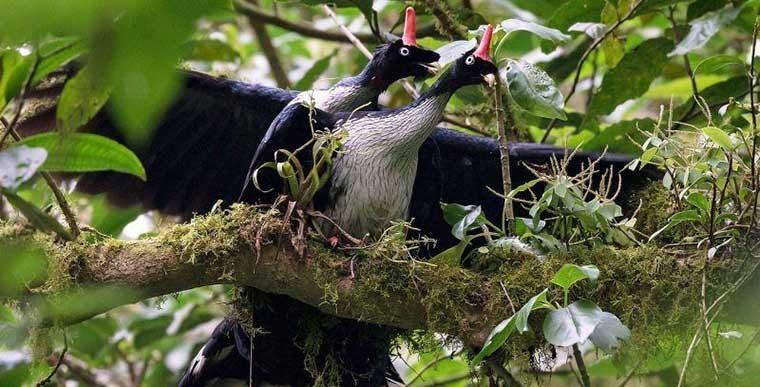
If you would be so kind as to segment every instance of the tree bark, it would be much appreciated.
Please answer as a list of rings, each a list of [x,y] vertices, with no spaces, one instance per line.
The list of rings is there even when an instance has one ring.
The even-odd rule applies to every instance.
[[[127,242],[111,240],[87,242],[81,238],[71,242],[61,242],[12,224],[0,222],[0,242],[39,244],[46,251],[50,264],[45,284],[31,287],[29,298],[42,301],[41,325],[69,325],[126,304],[211,284],[233,284],[253,287],[266,292],[290,296],[332,315],[407,329],[425,329],[453,335],[472,347],[482,346],[494,325],[511,314],[504,292],[508,291],[518,305],[549,285],[550,278],[563,263],[594,263],[602,269],[602,280],[572,296],[593,299],[604,309],[615,313],[636,332],[636,321],[647,321],[640,329],[651,329],[660,325],[673,326],[680,318],[688,324],[699,301],[698,271],[689,263],[666,255],[658,256],[653,248],[583,250],[577,254],[550,256],[542,259],[505,251],[499,272],[486,275],[460,268],[433,265],[411,259],[401,243],[391,241],[362,250],[332,251],[318,242],[304,240],[290,232],[291,226],[273,211],[264,213],[245,205],[235,205],[230,209],[195,218],[191,223],[178,225],[152,238]],[[728,289],[742,273],[725,265],[712,274],[712,293],[715,297]],[[756,297],[742,303],[742,311],[758,310],[760,302]],[[760,281],[756,275],[746,282],[748,290],[758,286]],[[87,292],[92,289],[109,291],[110,296],[98,296]],[[758,324],[757,318],[739,318],[745,323]],[[678,287],[667,281],[678,277]],[[300,247],[305,247],[305,254],[299,254]]]

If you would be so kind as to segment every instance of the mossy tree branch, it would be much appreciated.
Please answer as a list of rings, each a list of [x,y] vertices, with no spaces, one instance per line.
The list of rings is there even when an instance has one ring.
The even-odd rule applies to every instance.
[[[482,274],[459,268],[436,266],[413,260],[404,253],[404,233],[366,249],[334,252],[315,242],[300,240],[289,232],[290,227],[275,212],[263,213],[249,206],[236,205],[227,211],[218,211],[172,228],[156,237],[134,241],[85,241],[59,242],[16,225],[0,223],[0,240],[39,244],[45,251],[50,262],[47,278],[31,287],[29,300],[42,300],[41,324],[67,325],[83,320],[121,305],[211,284],[234,284],[254,287],[262,291],[287,295],[336,316],[372,322],[405,329],[425,329],[451,334],[471,346],[481,346],[493,326],[511,313],[501,283],[505,285],[514,301],[519,304],[549,285],[550,278],[563,263],[593,263],[600,267],[604,276],[597,283],[578,288],[574,298],[586,297],[597,301],[603,309],[613,311],[636,332],[690,326],[700,301],[700,272],[692,262],[663,253],[652,247],[618,250],[606,248],[579,251],[542,259],[505,252],[480,257],[485,261],[498,263],[498,269]],[[710,266],[711,296],[723,294],[747,267],[726,258],[725,263]],[[760,301],[755,297],[744,301],[741,310],[759,310]],[[92,296],[93,289],[109,291],[117,297]],[[300,257],[295,246],[306,243],[306,253]],[[756,275],[747,285],[757,287],[760,282]]]

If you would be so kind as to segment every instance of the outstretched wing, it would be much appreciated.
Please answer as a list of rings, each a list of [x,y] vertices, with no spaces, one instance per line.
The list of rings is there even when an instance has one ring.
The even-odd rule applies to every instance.
[[[497,192],[502,192],[502,181],[499,146],[496,139],[466,135],[452,130],[438,128],[420,149],[417,174],[409,214],[414,220],[413,225],[421,229],[421,233],[438,241],[433,253],[446,249],[457,242],[451,234],[451,226],[445,222],[440,206],[440,202],[481,205],[486,218],[499,225],[504,201],[488,189],[489,187]],[[533,175],[525,168],[525,164],[545,165],[554,157],[561,159],[569,152],[566,148],[532,143],[510,143],[509,148],[512,186],[516,187],[533,179]],[[612,169],[623,174],[623,193],[634,191],[642,182],[652,178],[651,174],[624,170],[625,165],[632,160],[632,156],[613,154],[603,155],[597,170]],[[589,161],[598,159],[600,154],[579,152],[575,154],[568,167],[568,172],[572,174],[580,171],[583,165],[588,165]],[[517,206],[518,216],[524,210]]]
[[[303,168],[305,173],[311,169],[312,152],[310,146],[302,147],[313,138],[313,132],[319,130],[332,130],[337,119],[335,115],[294,102],[285,107],[272,122],[249,164],[248,172],[244,180],[244,185],[238,200],[250,203],[272,203],[277,196],[283,193],[283,181],[272,169],[258,169],[265,163],[275,160],[275,153],[281,149],[293,152],[303,147],[296,155]],[[253,176],[257,169],[259,170],[256,176],[258,187],[253,183]]]
[[[106,193],[110,202],[123,206],[141,204],[147,209],[156,209],[164,213],[188,218],[194,213],[207,212],[218,199],[230,204],[235,201],[242,188],[251,158],[274,118],[296,96],[294,92],[210,76],[201,73],[184,71],[185,85],[176,101],[165,115],[145,148],[136,152],[146,169],[147,182],[142,182],[132,176],[111,172],[90,173],[82,176],[77,185],[77,190],[90,194]],[[20,127],[26,135],[51,130],[55,127],[55,105],[46,112],[38,112]],[[108,115],[107,107],[87,125],[88,130],[124,142],[120,132]]]

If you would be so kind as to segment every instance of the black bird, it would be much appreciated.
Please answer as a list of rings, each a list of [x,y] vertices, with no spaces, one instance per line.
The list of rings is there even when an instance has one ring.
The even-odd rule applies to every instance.
[[[413,7],[407,7],[403,37],[391,43],[379,46],[370,62],[359,75],[343,80],[328,90],[303,92],[283,109],[272,122],[257,149],[250,164],[252,169],[274,159],[274,152],[280,149],[294,151],[312,139],[313,131],[308,124],[309,110],[328,113],[351,112],[368,104],[375,111],[377,107],[377,97],[393,82],[411,76],[419,78],[438,72],[437,62],[440,58],[437,53],[418,47],[416,40],[416,16]],[[264,192],[281,184],[280,178],[274,173],[263,172],[257,179],[262,190],[253,189],[250,172],[242,190],[241,199],[250,202],[271,203],[276,196],[277,191]],[[311,158],[307,155],[298,158],[309,168]]]
[[[377,46],[373,57],[359,75],[344,79],[329,89],[309,91],[302,93],[215,77],[191,71],[183,71],[185,85],[178,99],[165,115],[144,146],[131,146],[145,166],[147,182],[124,174],[105,172],[85,174],[78,181],[76,190],[90,194],[106,193],[110,202],[125,207],[135,204],[189,220],[193,214],[208,212],[219,199],[228,205],[236,201],[246,181],[245,177],[252,157],[273,120],[290,102],[307,101],[328,112],[349,111],[365,105],[376,109],[378,96],[393,82],[408,77],[422,77],[436,72],[437,53],[418,46],[416,40],[416,15],[411,7],[406,10],[404,34],[401,39]],[[21,122],[19,131],[23,136],[55,129],[55,104],[34,104],[44,108]],[[106,108],[86,125],[85,130],[127,143],[111,119]],[[49,101],[58,97],[63,86],[59,83],[50,88],[36,91],[31,97]]]

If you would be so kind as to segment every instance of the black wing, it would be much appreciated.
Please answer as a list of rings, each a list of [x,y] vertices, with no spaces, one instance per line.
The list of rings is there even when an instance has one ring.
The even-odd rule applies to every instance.
[[[273,119],[296,96],[295,92],[185,71],[185,85],[176,101],[165,115],[145,148],[135,151],[146,169],[147,183],[128,175],[112,172],[88,173],[79,179],[76,190],[93,194],[106,193],[110,202],[122,206],[141,204],[147,209],[156,209],[164,213],[189,218],[194,213],[205,213],[220,199],[229,204],[236,200],[242,188],[251,158]],[[46,112],[38,112],[22,124],[22,131],[27,135],[55,128],[55,105]],[[89,131],[109,137],[124,144],[124,140],[116,126],[109,118],[107,107],[87,125]],[[49,89],[46,94],[54,94]]]
[[[467,135],[452,130],[438,128],[423,145],[419,153],[419,162],[410,210],[414,226],[421,229],[422,234],[438,240],[434,253],[450,247],[457,242],[451,234],[451,226],[445,222],[440,206],[440,202],[481,205],[486,217],[496,224],[500,224],[503,202],[501,198],[490,192],[489,187],[497,192],[502,192],[502,179],[500,165],[500,155],[497,139]],[[564,148],[547,145],[527,143],[511,143],[509,147],[512,186],[516,187],[535,178],[523,165],[528,164],[545,165],[554,157],[562,159],[568,151]],[[623,195],[640,187],[642,182],[654,177],[649,173],[633,172],[623,169],[633,158],[626,155],[606,154],[598,164],[599,171],[610,168],[623,174]],[[599,158],[600,154],[579,152],[571,161],[568,170],[571,174],[579,172],[583,165]],[[518,206],[516,210],[519,216],[522,209]]]
[[[275,151],[282,149],[294,152],[312,139],[314,130],[332,130],[338,116],[316,109],[310,108],[299,103],[293,103],[284,108],[274,119],[249,164],[249,168],[238,200],[250,203],[272,203],[277,196],[283,193],[283,181],[272,169],[260,169],[257,175],[258,189],[253,183],[253,174],[262,164],[274,160]],[[309,145],[299,151],[296,155],[305,172],[312,168],[312,153]]]
[[[244,331],[242,326],[232,319],[225,319],[215,328],[209,339],[194,358],[178,383],[178,387],[200,387],[209,385],[220,384],[224,381],[236,381],[245,386],[249,378],[249,353],[240,351],[247,351],[250,347],[248,335]]]

